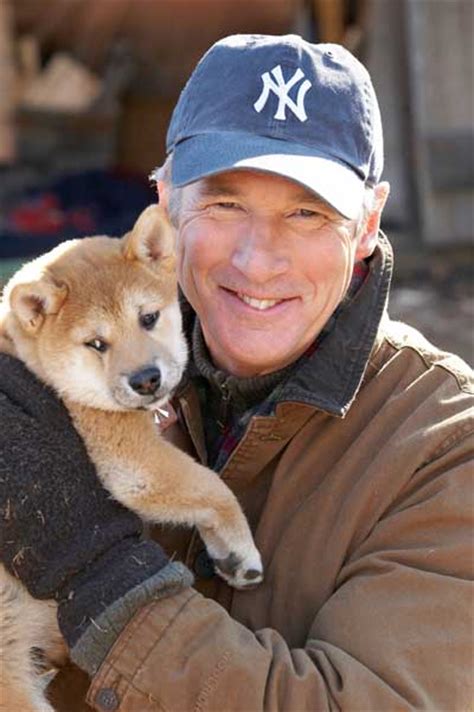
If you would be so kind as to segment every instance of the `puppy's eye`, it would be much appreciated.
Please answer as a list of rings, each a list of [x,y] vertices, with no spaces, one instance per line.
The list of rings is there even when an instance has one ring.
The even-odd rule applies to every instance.
[[[160,311],[156,311],[156,312],[145,314],[140,315],[139,320],[141,326],[147,330],[151,330],[155,325],[160,315]]]
[[[104,341],[100,339],[97,338],[85,343],[85,346],[94,350],[100,353],[104,353],[108,348],[108,344]]]

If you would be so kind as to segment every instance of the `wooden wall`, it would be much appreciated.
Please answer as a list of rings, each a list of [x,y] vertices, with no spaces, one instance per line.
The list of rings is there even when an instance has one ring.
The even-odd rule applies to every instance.
[[[367,61],[380,101],[385,130],[386,160],[385,177],[392,183],[392,194],[385,214],[395,226],[410,233],[410,239],[423,246],[436,248],[470,244],[474,235],[474,105],[473,51],[474,3],[470,0],[370,0],[370,21],[367,28]]]
[[[407,23],[413,106],[413,119],[417,152],[417,174],[420,217],[424,240],[432,246],[471,242],[474,235],[474,102],[473,94],[474,80],[473,46],[474,6],[472,0],[407,0]]]

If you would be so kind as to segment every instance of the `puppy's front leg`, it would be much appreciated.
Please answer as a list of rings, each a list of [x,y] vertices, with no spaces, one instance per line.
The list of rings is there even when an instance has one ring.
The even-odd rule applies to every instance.
[[[214,472],[200,465],[158,435],[150,413],[140,412],[107,413],[84,409],[72,413],[105,486],[118,501],[148,521],[179,523],[197,526],[210,555],[214,559],[218,573],[234,587],[243,588],[259,583],[263,577],[261,558],[256,548],[246,519],[234,495]]]

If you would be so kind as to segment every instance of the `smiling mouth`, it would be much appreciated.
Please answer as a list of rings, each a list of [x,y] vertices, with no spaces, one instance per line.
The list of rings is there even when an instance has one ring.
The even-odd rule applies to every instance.
[[[283,302],[288,301],[287,299],[275,299],[265,298],[261,299],[254,297],[252,297],[242,292],[235,291],[224,287],[224,290],[236,297],[249,306],[257,310],[261,311],[265,311]]]
[[[270,299],[258,299],[250,297],[242,293],[237,293],[237,296],[245,303],[252,307],[262,311],[270,308],[284,300]]]

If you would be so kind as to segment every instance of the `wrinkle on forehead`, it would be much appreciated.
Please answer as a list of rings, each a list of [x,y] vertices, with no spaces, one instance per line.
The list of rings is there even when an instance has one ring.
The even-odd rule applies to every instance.
[[[203,197],[217,197],[221,196],[238,197],[245,193],[245,181],[248,176],[257,177],[257,180],[265,181],[269,189],[271,182],[275,185],[283,185],[290,190],[288,197],[291,201],[303,203],[316,209],[322,209],[337,216],[341,216],[337,210],[316,193],[296,182],[282,176],[261,171],[252,171],[241,169],[236,169],[201,179],[199,183],[199,195]]]

